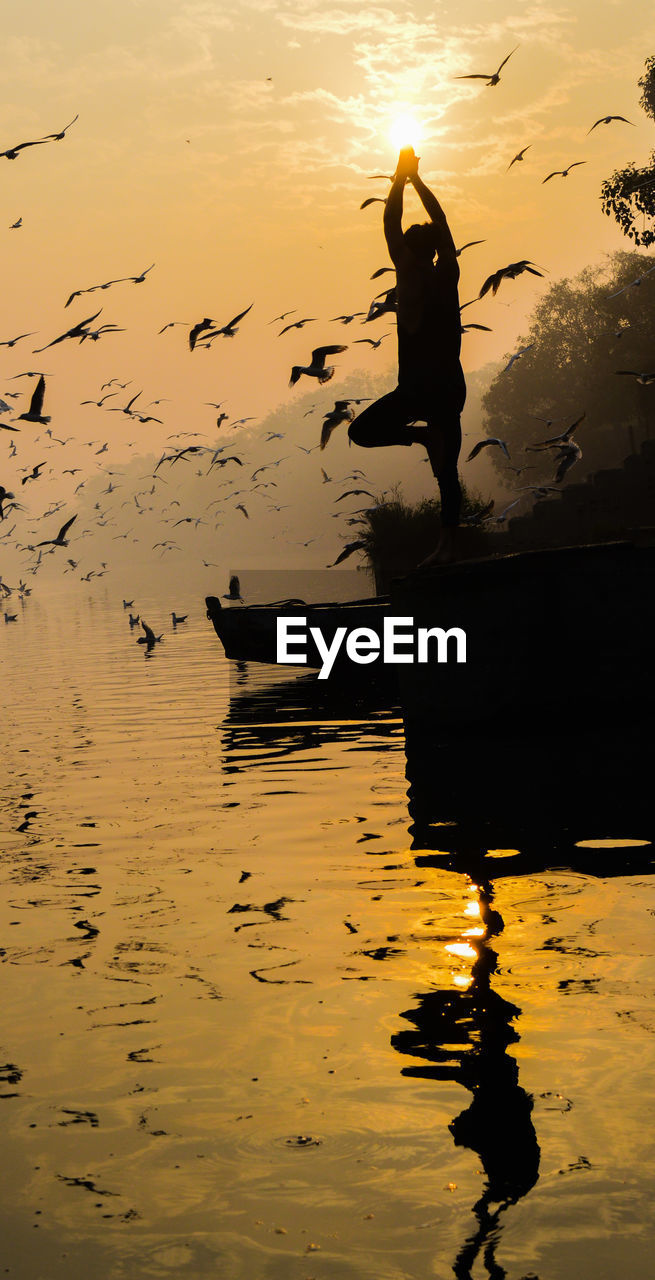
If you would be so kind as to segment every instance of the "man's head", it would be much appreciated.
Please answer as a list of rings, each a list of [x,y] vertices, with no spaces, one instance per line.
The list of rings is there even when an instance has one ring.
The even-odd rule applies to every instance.
[[[405,243],[413,254],[422,261],[432,263],[437,248],[435,228],[432,223],[412,224],[404,233]]]

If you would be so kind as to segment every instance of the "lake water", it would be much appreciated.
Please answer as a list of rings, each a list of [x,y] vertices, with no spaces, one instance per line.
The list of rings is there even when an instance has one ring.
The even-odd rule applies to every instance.
[[[226,590],[220,583],[144,584],[134,607],[165,637],[146,659],[112,578],[88,587],[36,590],[0,634],[4,768],[2,773],[0,1107],[3,1124],[0,1224],[1,1272],[25,1280],[135,1280],[186,1275],[196,1280],[418,1280],[489,1276],[549,1280],[645,1280],[653,1274],[655,1036],[654,877],[641,796],[624,795],[625,826],[609,828],[601,800],[573,833],[553,818],[553,790],[546,787],[512,848],[507,823],[486,812],[484,849],[452,850],[468,819],[432,794],[420,822],[407,796],[405,740],[399,709],[377,698],[319,714],[300,683],[284,696],[270,672],[230,669],[204,611],[203,592]],[[564,738],[553,749],[563,788],[575,792]],[[510,819],[515,799],[509,766],[500,799]],[[476,769],[461,755],[473,811],[476,805]],[[604,755],[621,754],[626,742],[608,731]],[[190,615],[173,631],[171,609]]]

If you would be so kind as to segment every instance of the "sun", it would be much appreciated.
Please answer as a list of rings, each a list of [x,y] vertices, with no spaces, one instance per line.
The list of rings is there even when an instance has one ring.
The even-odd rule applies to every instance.
[[[395,116],[389,128],[389,137],[394,149],[399,150],[410,145],[416,150],[421,141],[422,133],[420,125],[414,116],[406,111]]]

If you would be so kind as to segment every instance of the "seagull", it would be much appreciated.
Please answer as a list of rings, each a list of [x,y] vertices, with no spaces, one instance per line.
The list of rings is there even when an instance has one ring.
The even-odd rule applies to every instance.
[[[527,272],[536,276],[543,276],[543,272],[537,269],[534,264],[527,260],[521,260],[497,271],[489,276],[482,285],[478,297],[480,300],[491,289],[494,296],[497,292],[500,285],[504,279],[514,279],[523,272]]]
[[[378,349],[384,339],[390,335],[388,333],[382,335],[379,339],[375,340],[369,338],[365,338],[354,340],[355,344],[362,343],[366,343],[371,345],[372,349]]]
[[[333,432],[337,426],[344,422],[352,422],[355,416],[355,411],[350,406],[350,400],[336,400],[334,408],[324,416],[320,440],[320,450],[324,450]]]
[[[148,652],[153,648],[156,643],[162,640],[162,636],[156,636],[150,627],[142,620],[141,625],[144,630],[145,635],[137,640],[137,644],[145,644]]]
[[[238,331],[237,324],[250,310],[254,304],[250,304],[247,308],[237,315],[225,325],[219,328],[205,334],[204,339],[208,342],[217,336],[222,335],[228,337],[233,337]]]
[[[306,323],[315,322],[316,318],[309,317],[286,325],[278,335],[281,336],[285,333],[293,329],[301,329]]]
[[[575,431],[586,417],[586,411],[584,411],[581,416],[577,419],[559,435],[526,447],[526,451],[539,451],[550,448],[569,443]]]
[[[320,451],[324,450],[335,428],[344,422],[352,422],[355,416],[355,411],[350,407],[353,403],[358,405],[371,398],[365,398],[336,400],[333,409],[324,416],[320,440]]]
[[[68,545],[68,541],[66,538],[66,534],[75,520],[77,519],[77,515],[73,515],[60,529],[56,538],[43,541],[35,545],[39,547],[46,545],[60,546],[64,547]]]
[[[42,415],[42,410],[45,391],[45,378],[41,375],[34,389],[28,411],[19,415],[18,420],[23,420],[44,425],[50,422],[51,417]]]
[[[479,241],[468,242],[455,251],[457,257],[459,257],[467,248],[476,246],[483,243],[486,243],[486,240],[477,240]]]
[[[249,520],[249,515],[244,505],[240,503],[241,504],[236,504],[236,509],[241,511],[245,518]]]
[[[368,496],[375,499],[375,495],[369,491],[361,489],[354,490],[350,490],[345,492],[336,499],[335,503],[340,501],[350,496]]]
[[[360,311],[350,314],[343,314],[336,317],[332,318],[333,322],[340,321],[345,325],[351,323],[356,317],[361,316],[366,314],[366,312],[361,312]]]
[[[528,145],[520,150],[513,158],[507,168],[507,172],[517,162],[521,162],[523,159],[526,152],[532,144],[528,144]]]
[[[614,372],[618,375],[632,376],[636,379],[637,383],[643,386],[648,386],[655,383],[655,373],[644,373],[622,370]]]
[[[140,615],[133,615],[130,611],[128,620],[130,628],[132,628],[139,623],[140,619]]]
[[[171,614],[172,620],[172,624],[174,628],[179,624],[183,623],[187,621],[188,615],[177,615],[173,610]]]
[[[499,446],[509,461],[510,455],[506,444],[503,440],[493,437],[482,440],[476,443],[465,461],[470,461],[478,455],[482,449],[493,444]]]
[[[536,344],[532,343],[521,348],[515,353],[511,357],[503,372],[506,372],[511,369],[514,363],[524,354],[531,349]]]
[[[514,52],[520,47],[516,46],[501,63],[496,72],[489,74],[478,73],[454,77],[460,79],[467,79],[474,78],[486,80],[489,87],[497,85],[500,79],[500,72]]]
[[[292,366],[289,385],[294,386],[302,375],[316,377],[321,385],[333,377],[335,370],[332,366],[325,367],[326,356],[343,352],[348,348],[344,345],[329,345],[316,348],[312,351],[311,363],[307,366]]]
[[[396,285],[390,289],[376,296],[371,303],[366,318],[362,323],[370,322],[387,313],[396,313],[397,309],[397,294]]]
[[[294,313],[296,309],[295,308],[287,311],[273,318],[271,321],[267,322],[269,325],[280,321],[286,319],[287,316]]]
[[[189,346],[192,351],[194,350],[197,340],[201,333],[212,328],[215,322],[209,317],[205,317],[204,319],[192,327],[189,334]]]
[[[67,331],[40,349],[34,349],[34,353],[38,353],[69,338],[80,338],[82,341],[87,332],[87,326],[101,314],[102,307],[98,312],[89,317],[84,319]]]
[[[39,478],[41,470],[46,464],[45,460],[42,464],[37,464],[33,466],[31,473],[27,474],[22,478],[21,483],[23,485],[29,481]]]
[[[595,122],[587,132],[587,137],[599,124],[608,124],[613,121],[618,121],[625,122],[633,127],[637,127],[635,125],[624,117],[619,115],[607,115],[609,116],[602,117]]]
[[[9,229],[19,229],[22,225],[23,220],[21,215],[13,224],[9,224]]]
[[[58,140],[62,140],[64,137],[68,129],[76,122],[79,117],[79,112],[60,132],[48,135],[42,141]]]
[[[578,162],[574,162],[565,169],[560,171],[553,171],[542,180],[542,185],[549,181],[552,177],[557,176],[567,177],[572,168],[587,163],[586,161],[582,161]]]
[[[229,580],[228,593],[223,594],[222,598],[227,600],[244,602],[240,591],[240,582],[237,575],[232,575]]]
[[[555,459],[560,462],[555,475],[555,483],[561,482],[567,472],[582,456],[582,449],[574,442],[573,441],[561,445]]]
[[[12,348],[21,340],[29,336],[35,336],[36,331],[32,331],[28,333],[23,333],[9,340],[0,341],[0,346],[7,346],[8,348]],[[17,377],[21,375],[13,375]]]
[[[334,567],[342,562],[357,550],[366,549],[367,543],[361,540],[347,544],[334,562],[326,567]]]

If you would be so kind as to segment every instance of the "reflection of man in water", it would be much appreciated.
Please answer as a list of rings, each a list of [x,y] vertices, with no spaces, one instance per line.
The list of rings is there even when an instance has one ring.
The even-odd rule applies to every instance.
[[[367,447],[419,443],[425,446],[441,495],[441,536],[436,550],[424,563],[443,562],[454,559],[455,530],[459,522],[461,498],[457,464],[461,441],[460,416],[467,392],[460,362],[461,332],[458,292],[459,267],[454,242],[440,203],[418,175],[418,160],[411,147],[402,150],[384,211],[385,238],[397,275],[398,387],[362,412],[351,424],[348,435],[357,444]],[[412,225],[402,233],[403,192],[406,181],[412,183],[430,218],[430,223]],[[415,427],[416,420],[425,421],[427,426]]]
[[[512,1025],[522,1011],[492,989],[491,978],[496,969],[497,957],[488,940],[504,927],[500,915],[490,907],[493,891],[490,883],[478,880],[480,916],[486,932],[472,944],[477,953],[467,991],[435,990],[419,997],[418,1007],[402,1014],[416,1029],[397,1032],[390,1042],[399,1052],[425,1059],[429,1065],[403,1068],[403,1076],[457,1081],[473,1094],[471,1105],[448,1125],[456,1143],[478,1153],[486,1176],[486,1186],[472,1208],[478,1225],[460,1249],[452,1269],[458,1280],[471,1280],[472,1269],[480,1254],[491,1280],[500,1280],[507,1275],[495,1258],[504,1212],[532,1190],[539,1177],[540,1150],[532,1120],[532,1098],[520,1086],[517,1062],[506,1049],[520,1038]]]

